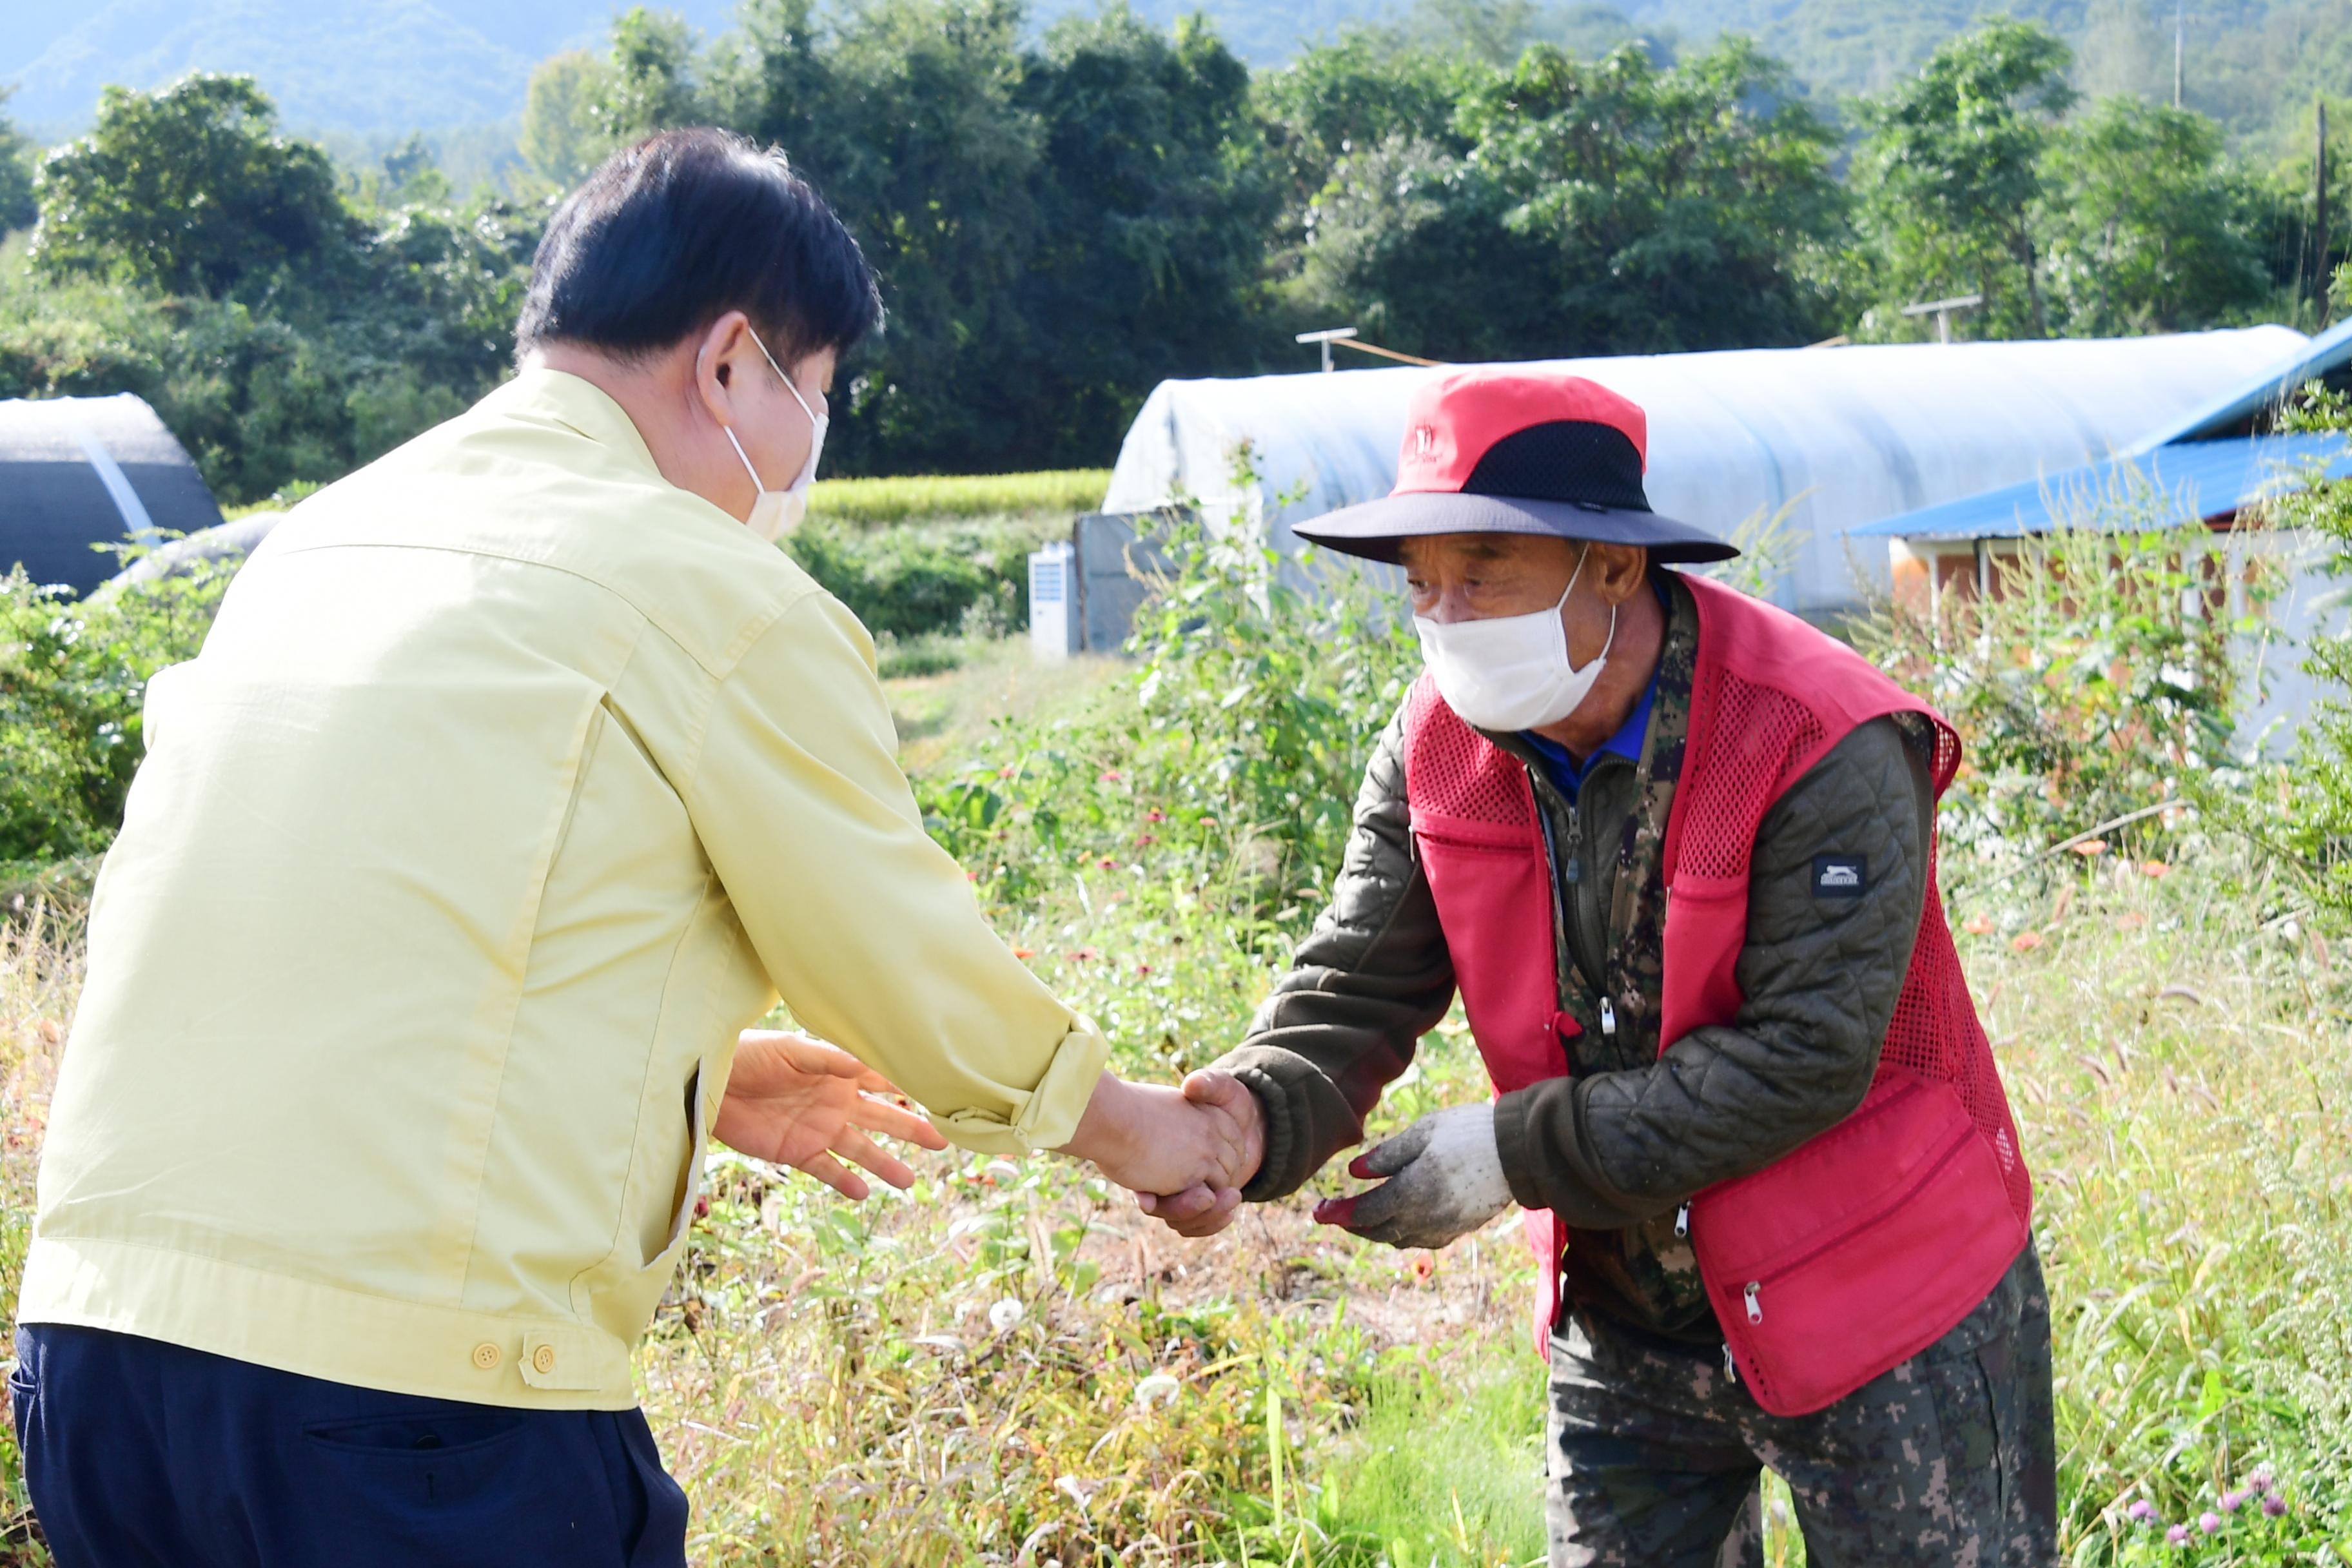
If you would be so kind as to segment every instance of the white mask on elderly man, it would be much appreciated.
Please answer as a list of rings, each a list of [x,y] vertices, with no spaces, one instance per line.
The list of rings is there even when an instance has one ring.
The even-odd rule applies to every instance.
[[[1580,669],[1571,665],[1561,613],[1589,556],[1589,543],[1567,588],[1553,607],[1526,615],[1440,623],[1424,616],[1414,617],[1425,663],[1445,701],[1465,722],[1488,731],[1509,732],[1539,728],[1565,720],[1582,702],[1601,673],[1614,634],[1617,609],[1612,605],[1610,629],[1601,652]]]
[[[808,454],[801,470],[786,490],[768,490],[731,428],[721,426],[755,485],[756,500],[745,525],[760,538],[772,543],[796,528],[803,517],[830,417],[814,413],[756,333],[751,333],[752,340],[811,423],[812,432]]]

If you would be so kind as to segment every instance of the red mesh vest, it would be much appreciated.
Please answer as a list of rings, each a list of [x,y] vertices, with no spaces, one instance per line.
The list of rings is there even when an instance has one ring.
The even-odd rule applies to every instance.
[[[1702,1191],[1691,1203],[1691,1241],[1728,1348],[1760,1406],[1797,1415],[1827,1405],[1931,1344],[1960,1321],[1998,1281],[2026,1243],[2032,1195],[2008,1103],[1964,978],[1933,876],[1933,861],[1913,956],[1868,1097],[1851,1116],[1761,1171]],[[1944,721],[1846,647],[1788,614],[1700,578],[1684,577],[1697,605],[1699,634],[1685,753],[1663,847],[1668,900],[1664,938],[1661,1049],[1698,1026],[1732,1022],[1742,1002],[1734,966],[1744,943],[1750,861],[1758,826],[1778,796],[1859,723],[1901,710],[1923,714],[1936,728],[1935,788],[1939,797],[1959,763],[1960,742]],[[1563,1040],[1578,1028],[1558,1007],[1551,868],[1526,769],[1457,718],[1424,676],[1407,700],[1406,773],[1412,831],[1440,914],[1471,1028],[1499,1093],[1569,1072]],[[1526,1216],[1541,1265],[1537,1330],[1544,1343],[1558,1306],[1560,1228],[1549,1212]]]

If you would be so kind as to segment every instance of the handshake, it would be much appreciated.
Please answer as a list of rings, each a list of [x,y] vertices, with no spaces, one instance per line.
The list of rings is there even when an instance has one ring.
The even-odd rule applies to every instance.
[[[1136,1193],[1139,1206],[1182,1236],[1205,1237],[1229,1225],[1265,1154],[1263,1116],[1254,1094],[1229,1071],[1194,1071],[1179,1087],[1129,1083],[1104,1071],[1073,1136],[1057,1152],[1094,1163],[1107,1177]],[[803,1170],[853,1199],[866,1196],[866,1184],[844,1160],[903,1190],[914,1181],[914,1172],[874,1139],[878,1134],[939,1151],[947,1142],[926,1120],[895,1103],[892,1085],[848,1054],[800,1035],[751,1030],[743,1035],[713,1132],[722,1142],[752,1155]],[[1367,1192],[1318,1204],[1316,1220],[1399,1247],[1435,1247],[1489,1221],[1512,1201],[1496,1147],[1490,1103],[1435,1111],[1350,1163],[1349,1174],[1383,1183]]]
[[[1229,1224],[1241,1201],[1241,1190],[1257,1172],[1264,1152],[1263,1121],[1255,1095],[1232,1073],[1211,1069],[1192,1073],[1180,1087],[1130,1083],[1104,1071],[1073,1138],[1057,1152],[1090,1161],[1109,1179],[1136,1193],[1139,1205],[1183,1236],[1210,1236]]]
[[[948,1142],[922,1117],[892,1102],[898,1092],[887,1080],[845,1052],[797,1033],[755,1030],[743,1032],[713,1131],[719,1141],[748,1154],[804,1171],[854,1200],[870,1191],[854,1165],[902,1190],[913,1184],[914,1171],[875,1139],[878,1134],[932,1150],[945,1150]],[[1137,1193],[1142,1207],[1184,1235],[1205,1236],[1225,1227],[1240,1202],[1240,1190],[1255,1173],[1263,1154],[1263,1127],[1255,1096],[1230,1072],[1197,1071],[1181,1088],[1130,1083],[1105,1071],[1064,1153],[1091,1161],[1111,1180]]]

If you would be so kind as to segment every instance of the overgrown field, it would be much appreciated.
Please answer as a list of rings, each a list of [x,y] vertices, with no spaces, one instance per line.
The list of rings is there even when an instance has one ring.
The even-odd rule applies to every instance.
[[[916,1192],[846,1206],[805,1181],[722,1153],[689,1258],[639,1355],[642,1386],[668,1459],[696,1498],[697,1557],[720,1564],[1209,1563],[1464,1568],[1539,1563],[1542,1381],[1521,1325],[1528,1266],[1509,1218],[1438,1254],[1395,1254],[1307,1224],[1304,1201],[1251,1214],[1219,1239],[1179,1242],[1083,1172],[1052,1161],[929,1160]],[[1876,658],[1935,680],[1971,659],[1981,700],[1952,700],[1983,763],[1954,802],[1945,881],[1972,983],[2019,1108],[2056,1310],[2064,1551],[2071,1564],[2352,1563],[2352,1068],[2345,1050],[2352,959],[2315,916],[2302,882],[2206,806],[2188,803],[2046,855],[2144,793],[2199,787],[2252,805],[2292,806],[2294,778],[2227,762],[2198,740],[2233,698],[2179,584],[2200,568],[2164,544],[2118,581],[2117,597],[2027,595],[1966,630],[1877,623],[1856,633]],[[1005,940],[1114,1036],[1125,1070],[1170,1078],[1230,1045],[1327,887],[1363,752],[1415,666],[1408,633],[1346,582],[1311,599],[1271,581],[1262,561],[1179,540],[1180,572],[1121,668],[1031,670],[997,644],[954,675],[894,681],[894,700],[930,726],[909,749],[934,830],[971,868]],[[47,1097],[79,980],[76,936],[33,902],[13,915],[0,964],[0,1308],[14,1298]],[[1440,1029],[1381,1111],[1383,1127],[1483,1091],[1459,1019]],[[0,1503],[24,1517],[13,1450],[0,1449]],[[2148,689],[2141,668],[2197,670],[2203,684]],[[993,729],[935,703],[1010,710]],[[1803,1558],[1781,1514],[1772,1561]]]

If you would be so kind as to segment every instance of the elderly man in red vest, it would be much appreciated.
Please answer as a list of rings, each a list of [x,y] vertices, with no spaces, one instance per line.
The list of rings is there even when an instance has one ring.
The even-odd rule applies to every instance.
[[[1398,1247],[1439,1247],[1518,1203],[1539,1260],[1538,1323],[1551,1368],[1549,1514],[1553,1564],[1760,1565],[1759,1475],[1768,1465],[1790,1483],[1812,1564],[2027,1564],[2055,1559],[2049,1307],[2030,1232],[2031,1179],[1936,889],[1935,805],[1961,755],[1951,728],[1847,647],[1779,610],[1671,566],[1737,553],[1704,531],[1654,514],[1645,494],[1643,410],[1591,382],[1506,366],[1435,376],[1412,403],[1393,493],[1297,528],[1320,545],[1403,566],[1427,668],[1376,746],[1329,908],[1238,1048],[1186,1091],[1256,1115],[1264,1155],[1245,1198],[1279,1199],[1362,1134],[1362,1121],[1458,990],[1497,1098],[1431,1114],[1350,1165],[1383,1184],[1318,1207],[1316,1218]],[[1229,1215],[1198,1198],[1158,1205],[1176,1229],[1204,1235]]]

